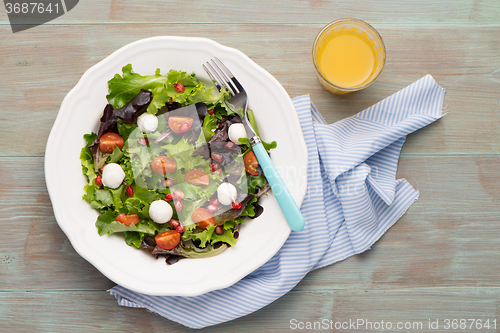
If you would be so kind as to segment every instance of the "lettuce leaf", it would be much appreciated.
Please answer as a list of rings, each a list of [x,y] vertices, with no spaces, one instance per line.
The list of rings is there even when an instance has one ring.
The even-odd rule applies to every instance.
[[[110,210],[109,210],[98,216],[96,223],[99,235],[110,234],[122,232],[138,232],[154,236],[154,235],[158,233],[162,226],[151,221],[141,220],[137,225],[131,224],[128,226],[120,222],[116,221],[117,214]]]
[[[127,142],[128,139],[131,133],[132,133],[138,128],[136,124],[134,123],[130,123],[124,122],[119,119],[118,121],[117,119],[117,126],[119,133],[122,137],[125,142]]]
[[[107,157],[106,162],[109,163],[116,163],[121,159],[123,155],[123,151],[117,146],[116,146],[111,154]]]
[[[216,235],[214,231],[216,226],[212,225],[209,225],[206,229],[200,232],[191,234],[191,239],[194,240],[200,240],[200,247],[205,247],[212,237],[213,233],[214,234]]]
[[[170,99],[167,95],[163,93],[168,82],[167,78],[161,75],[159,69],[157,69],[154,75],[149,75],[143,76],[134,72],[131,64],[128,64],[122,68],[122,76],[116,74],[112,79],[108,81],[108,94],[106,97],[108,101],[115,109],[120,108],[127,103],[143,89],[153,92],[153,99],[148,107],[147,112],[154,114],[156,114],[158,109],[162,107]]]
[[[125,241],[127,245],[132,246],[134,246],[139,249],[144,238],[147,234],[145,233],[129,231],[126,231],[124,234]]]
[[[123,206],[123,202],[122,197],[124,193],[125,187],[124,185],[120,185],[118,188],[108,190],[110,191],[112,195],[113,203],[115,211],[119,211]]]
[[[257,192],[256,187],[260,187],[260,188],[264,187],[267,181],[264,175],[255,176],[247,174],[246,181],[247,179],[248,193],[255,193]]]
[[[243,217],[243,216],[254,217],[255,215],[255,213],[253,203],[256,203],[258,199],[254,196],[253,196],[251,200],[247,203],[243,211],[240,216]]]
[[[89,183],[93,183],[96,177],[96,173],[95,171],[92,151],[87,147],[97,138],[97,134],[93,133],[88,134],[84,134],[84,138],[86,145],[82,148],[80,156],[82,169],[83,174],[86,176]]]
[[[230,221],[227,221],[224,225],[223,231],[223,235],[218,235],[215,231],[216,226],[210,224],[205,230],[196,233],[192,233],[190,236],[192,240],[200,240],[200,247],[206,247],[207,244],[214,244],[218,242],[223,242],[228,244],[232,246],[236,244],[238,240],[234,236],[234,225],[238,223],[236,223],[231,227],[226,228],[226,223],[231,226],[231,223],[227,223]]]
[[[205,84],[201,84],[196,92],[193,96],[192,101],[192,103],[203,102],[208,105],[213,105],[218,104],[225,100],[225,96],[229,96],[229,92],[225,90],[220,91],[220,92],[215,94],[213,93],[214,91],[213,87],[206,88]]]
[[[115,108],[119,108],[123,106],[128,102],[143,89],[150,91],[153,95],[153,99],[147,109],[148,113],[155,114],[168,102],[171,100],[182,105],[192,104],[198,102],[204,102],[208,104],[214,104],[224,98],[225,92],[221,92],[217,94],[213,94],[213,87],[207,88],[206,85],[196,78],[194,73],[188,75],[185,71],[170,70],[166,76],[160,74],[160,68],[156,69],[155,74],[144,76],[134,72],[130,63],[122,68],[122,75],[116,74],[112,79],[108,81],[108,93],[107,98],[109,103]],[[177,83],[181,83],[185,88],[183,92],[177,92],[174,86]]]
[[[132,197],[127,197],[123,202],[123,208],[119,211],[129,214],[137,214],[141,218],[145,218],[149,219],[149,207],[151,202],[161,199],[162,195],[152,190],[145,189],[134,184],[133,186],[134,194]]]
[[[216,234],[218,233],[213,233],[211,237],[211,244],[214,244],[218,242],[223,242],[233,246],[237,243],[237,239],[235,239],[234,234],[234,229],[228,229],[224,228],[223,231],[224,233],[221,235]]]

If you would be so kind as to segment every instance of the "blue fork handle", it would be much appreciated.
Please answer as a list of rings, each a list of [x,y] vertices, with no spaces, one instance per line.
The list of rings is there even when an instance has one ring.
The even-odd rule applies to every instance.
[[[287,188],[276,169],[269,156],[261,142],[255,144],[252,148],[266,177],[273,192],[290,227],[294,231],[301,231],[305,225],[305,219],[295,201],[290,194]]]

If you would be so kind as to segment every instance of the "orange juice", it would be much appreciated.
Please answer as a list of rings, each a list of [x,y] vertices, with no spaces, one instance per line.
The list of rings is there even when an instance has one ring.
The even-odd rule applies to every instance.
[[[347,88],[352,88],[360,86],[369,80],[375,68],[375,52],[372,46],[366,38],[357,32],[349,31],[343,31],[333,35],[319,50],[318,55],[318,62],[320,70],[328,81],[337,86]]]
[[[381,72],[385,63],[385,47],[381,37],[375,29],[364,21],[353,19],[341,19],[330,23],[319,32],[314,42],[313,51],[313,59],[319,82],[329,91],[342,94],[362,89],[374,82]]]

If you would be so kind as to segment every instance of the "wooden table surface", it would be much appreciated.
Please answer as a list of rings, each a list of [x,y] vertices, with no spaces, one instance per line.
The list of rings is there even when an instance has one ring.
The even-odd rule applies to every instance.
[[[44,152],[48,136],[64,97],[87,69],[120,47],[142,38],[161,35],[208,37],[220,43],[240,50],[277,78],[292,98],[308,93],[327,121],[334,122],[361,111],[428,74],[447,90],[444,106],[447,115],[435,123],[410,135],[402,150],[397,178],[405,178],[421,192],[420,199],[369,251],[309,274],[290,292],[270,305],[252,314],[230,322],[207,328],[202,332],[269,332],[296,331],[291,320],[304,323],[325,320],[342,323],[359,320],[393,324],[393,330],[364,327],[333,330],[340,332],[435,332],[439,331],[500,332],[500,0],[344,1],[312,0],[196,1],[84,0],[65,15],[49,23],[13,34],[6,13],[0,6],[0,288],[0,332],[186,332],[190,329],[144,310],[119,306],[107,290],[115,285],[76,253],[55,220],[44,177]],[[331,95],[318,84],[311,59],[311,45],[318,31],[329,22],[342,17],[355,17],[371,23],[382,35],[387,49],[386,66],[378,81],[366,90],[346,96]],[[452,327],[452,319],[467,320],[467,328]],[[480,327],[468,319],[489,321],[490,327]],[[437,321],[439,330],[428,328]],[[448,318],[451,330],[444,330]],[[396,330],[397,322],[405,326]]]

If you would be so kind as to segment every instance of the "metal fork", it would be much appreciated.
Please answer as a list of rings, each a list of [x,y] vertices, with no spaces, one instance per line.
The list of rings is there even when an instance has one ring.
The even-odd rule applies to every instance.
[[[202,66],[214,82],[219,91],[224,87],[233,95],[227,103],[230,109],[241,117],[248,137],[253,150],[285,217],[290,227],[294,231],[299,231],[303,229],[305,224],[305,220],[302,214],[276,169],[263,145],[262,146],[261,140],[252,127],[247,118],[247,111],[248,99],[245,90],[236,78],[218,58],[214,58]]]

